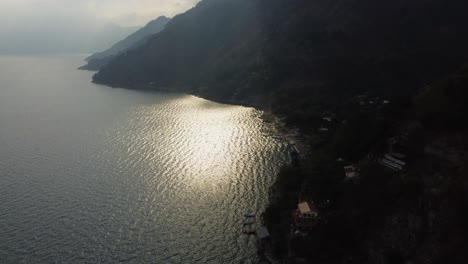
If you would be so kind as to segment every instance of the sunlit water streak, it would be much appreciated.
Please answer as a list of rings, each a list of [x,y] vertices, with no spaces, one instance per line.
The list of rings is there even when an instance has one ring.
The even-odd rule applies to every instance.
[[[119,262],[142,263],[253,263],[257,262],[255,240],[241,234],[241,223],[244,212],[262,212],[267,204],[269,188],[280,165],[287,161],[285,144],[274,139],[275,129],[260,120],[261,112],[251,108],[218,104],[188,95],[147,93],[108,88],[88,83],[92,73],[74,70],[81,62],[82,56],[37,57],[0,57],[0,263],[67,263],[71,262],[112,263]]]

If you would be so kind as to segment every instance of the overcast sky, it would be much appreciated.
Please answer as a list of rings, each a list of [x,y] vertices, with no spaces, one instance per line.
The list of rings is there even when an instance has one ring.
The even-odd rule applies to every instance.
[[[64,38],[69,42],[77,41],[75,39],[91,38],[104,30],[109,30],[109,25],[114,24],[125,27],[132,26],[141,26],[161,15],[172,17],[193,7],[200,0],[0,0],[0,50],[18,49],[18,45],[25,47],[33,42],[38,46],[47,44],[45,39],[49,40],[51,47],[59,40],[63,41],[61,45],[65,47]]]

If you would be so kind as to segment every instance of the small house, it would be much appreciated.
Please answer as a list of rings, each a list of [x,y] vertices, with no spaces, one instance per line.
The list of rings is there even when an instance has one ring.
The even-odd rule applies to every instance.
[[[352,165],[344,167],[345,174],[347,178],[353,178],[358,176],[359,174],[359,170],[356,166]]]
[[[299,204],[298,205],[298,209],[301,215],[305,218],[314,218],[318,217],[318,210],[317,208],[313,202],[303,202]]]
[[[295,222],[296,227],[301,228],[306,228],[314,226],[319,215],[318,209],[314,203],[309,201],[307,202],[302,202],[298,204],[297,209],[293,211],[294,222]]]

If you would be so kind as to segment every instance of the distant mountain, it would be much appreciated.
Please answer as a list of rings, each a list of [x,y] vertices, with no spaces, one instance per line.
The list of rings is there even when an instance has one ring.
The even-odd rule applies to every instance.
[[[97,74],[94,79],[95,82],[104,83],[117,86],[141,86],[150,83],[160,86],[183,86],[187,89],[197,86],[208,87],[209,93],[226,92],[226,98],[233,88],[229,84],[229,79],[249,81],[248,75],[256,70],[251,67],[258,67],[260,46],[258,44],[262,37],[260,30],[261,16],[256,17],[257,1],[245,0],[232,1],[220,0],[206,0],[201,2],[194,8],[183,14],[177,16],[168,23],[165,30],[151,37],[144,45],[119,56]],[[211,86],[222,82],[224,88],[217,89]]]
[[[78,24],[70,25],[56,25],[43,27],[37,26],[22,30],[12,31],[2,34],[0,45],[0,54],[31,54],[54,53],[89,53],[96,50],[101,50],[120,40],[136,30],[136,27],[123,27],[112,24],[102,25]]]
[[[139,29],[141,27],[123,27],[119,25],[113,24],[109,24],[97,30],[94,34],[90,34],[85,40],[84,38],[86,50],[91,50],[92,51],[105,49],[106,48],[132,33]]]
[[[150,22],[144,27],[135,32],[124,39],[120,41],[115,44],[110,48],[102,52],[96,53],[90,56],[86,59],[88,64],[79,69],[92,70],[99,70],[103,66],[110,62],[113,57],[118,55],[130,49],[139,47],[139,46],[144,44],[149,37],[154,34],[158,33],[163,30],[170,19],[164,16],[161,16],[156,19]]]

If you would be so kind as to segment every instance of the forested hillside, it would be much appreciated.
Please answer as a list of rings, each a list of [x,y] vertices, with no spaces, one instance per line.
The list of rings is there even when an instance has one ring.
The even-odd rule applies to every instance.
[[[94,77],[95,82],[131,88],[171,88],[198,94],[214,99],[258,104],[302,119],[307,113],[310,100],[321,100],[327,95],[329,100],[338,101],[354,94],[367,92],[391,96],[412,94],[426,84],[454,71],[467,61],[468,21],[464,13],[468,4],[463,1],[422,0],[377,2],[369,0],[299,0],[295,1],[275,0],[205,0],[186,13],[175,17],[163,32],[154,36],[146,45],[119,57]],[[304,113],[293,113],[297,104],[305,106]],[[289,102],[293,102],[294,109],[288,109]]]
[[[191,10],[174,18],[161,33],[154,36],[143,46],[118,57],[93,77],[95,82],[119,87],[187,92],[218,101],[253,105],[272,112],[289,127],[298,127],[302,133],[302,145],[307,150],[289,166],[282,169],[272,190],[272,200],[263,218],[272,235],[268,252],[274,257],[296,263],[462,263],[468,258],[466,252],[468,224],[468,149],[466,120],[468,113],[466,105],[468,52],[468,2],[459,0],[398,0],[394,1],[348,0],[204,0]],[[317,204],[320,215],[314,228],[306,232],[291,230],[292,213],[300,199],[309,199]],[[405,159],[404,168],[393,170],[379,163],[386,154],[395,152]],[[360,173],[358,179],[346,180],[343,168],[350,165],[358,166]]]

